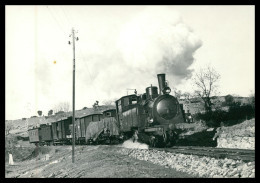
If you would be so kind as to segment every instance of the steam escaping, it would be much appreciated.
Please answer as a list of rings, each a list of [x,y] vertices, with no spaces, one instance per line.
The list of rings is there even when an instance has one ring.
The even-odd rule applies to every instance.
[[[130,138],[129,140],[126,140],[122,145],[122,147],[126,148],[135,149],[149,149],[149,146],[146,144],[137,142],[133,142]]]

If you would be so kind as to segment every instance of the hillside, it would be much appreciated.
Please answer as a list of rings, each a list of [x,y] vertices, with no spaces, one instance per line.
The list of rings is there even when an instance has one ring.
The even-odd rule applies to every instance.
[[[200,112],[204,112],[204,104],[202,99],[200,98],[192,98],[188,100],[186,99],[179,99],[179,103],[182,104],[183,104],[183,108],[187,113],[188,111],[192,114],[195,114]],[[225,96],[214,96],[212,97],[211,98],[211,102],[213,103],[212,110],[213,108],[213,112],[216,108],[220,108],[223,110],[227,111],[229,107],[225,105]],[[232,97],[234,98],[234,102],[238,102],[242,104],[240,105],[248,105],[250,102],[249,97]]]

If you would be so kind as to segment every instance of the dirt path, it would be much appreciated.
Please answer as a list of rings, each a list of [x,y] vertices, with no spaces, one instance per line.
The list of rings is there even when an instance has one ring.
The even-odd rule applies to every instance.
[[[6,165],[6,178],[11,177],[17,177],[21,178],[26,177],[37,177],[42,178],[51,177],[55,178],[62,177],[87,178],[167,178],[176,178],[195,177],[185,173],[178,172],[173,169],[153,164],[149,162],[138,160],[125,155],[119,154],[118,151],[121,147],[115,146],[76,146],[75,151],[75,163],[71,164],[71,147],[65,146],[61,146],[57,147],[53,146],[51,151],[49,152],[50,158],[49,160],[44,160],[45,155],[43,154],[33,159],[20,162],[15,162],[15,166]]]

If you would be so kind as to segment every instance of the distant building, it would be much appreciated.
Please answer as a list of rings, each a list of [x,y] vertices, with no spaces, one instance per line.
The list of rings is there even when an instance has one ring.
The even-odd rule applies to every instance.
[[[189,114],[193,115],[202,111],[203,109],[204,111],[204,107],[203,103],[199,102],[201,101],[194,100],[192,101],[179,101],[179,103],[183,105],[183,109],[185,113],[191,113]]]

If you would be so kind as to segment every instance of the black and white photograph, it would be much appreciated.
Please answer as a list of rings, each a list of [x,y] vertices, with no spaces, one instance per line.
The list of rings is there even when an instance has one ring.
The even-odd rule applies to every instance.
[[[255,178],[255,5],[5,5],[5,178]]]

